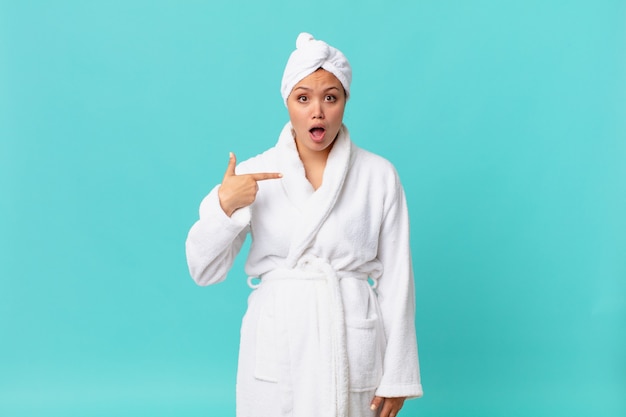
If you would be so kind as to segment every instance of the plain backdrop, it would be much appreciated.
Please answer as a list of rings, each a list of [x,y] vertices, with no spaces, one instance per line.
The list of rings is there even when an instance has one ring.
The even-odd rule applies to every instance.
[[[417,328],[425,397],[407,402],[401,416],[458,417],[622,417],[626,415],[626,1],[614,0],[486,0],[238,1],[15,1],[0,0],[0,415],[8,417],[72,416],[234,416],[234,390],[239,329],[248,294],[242,253],[226,282],[209,288],[198,288],[188,276],[183,244],[203,196],[221,180],[231,150],[242,160],[273,146],[288,115],[278,92],[283,69],[299,32],[307,31],[341,49],[352,62],[354,77],[345,120],[357,145],[387,157],[398,169],[408,197],[416,278]]]

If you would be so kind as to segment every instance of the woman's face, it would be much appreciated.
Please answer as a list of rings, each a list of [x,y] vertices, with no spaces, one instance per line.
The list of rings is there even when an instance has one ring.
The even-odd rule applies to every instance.
[[[294,86],[287,100],[287,106],[292,126],[295,132],[295,139],[300,155],[320,152],[328,155],[334,141],[338,134],[341,127],[346,101],[345,93],[341,82],[330,72],[320,69],[306,77]]]

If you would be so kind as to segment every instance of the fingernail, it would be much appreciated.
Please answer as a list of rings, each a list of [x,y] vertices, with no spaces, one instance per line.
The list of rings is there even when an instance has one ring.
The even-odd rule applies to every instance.
[[[377,406],[375,404],[371,404],[370,409],[373,410],[371,411],[376,410]]]

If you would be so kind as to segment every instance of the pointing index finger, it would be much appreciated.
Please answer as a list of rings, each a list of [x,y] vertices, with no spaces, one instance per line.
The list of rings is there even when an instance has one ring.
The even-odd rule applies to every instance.
[[[261,181],[273,179],[277,179],[282,178],[282,174],[280,173],[254,173],[252,174],[248,174],[256,181]]]

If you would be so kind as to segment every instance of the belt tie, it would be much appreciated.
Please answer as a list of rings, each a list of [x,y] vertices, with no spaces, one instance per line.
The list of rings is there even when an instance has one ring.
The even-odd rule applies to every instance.
[[[326,283],[327,298],[319,296],[316,301],[318,318],[321,326],[325,327],[322,331],[330,335],[330,377],[332,385],[329,393],[335,417],[347,417],[349,410],[348,399],[350,382],[346,335],[345,316],[340,284],[340,279],[357,279],[367,281],[369,277],[365,273],[341,271],[335,270],[326,260],[310,255],[305,255],[300,258],[295,268],[280,268],[269,272],[260,277],[260,283],[253,283],[253,277],[248,279],[249,286],[254,289],[271,283],[307,281],[322,281]],[[278,372],[280,376],[276,381],[279,385],[283,412],[288,415],[293,408],[293,391],[291,387],[295,381],[289,364],[283,363]],[[278,318],[277,327],[283,330],[289,327],[286,323],[289,319],[289,312],[283,312],[283,317]],[[282,352],[283,356],[289,357],[289,353]],[[373,296],[372,286],[370,290]]]

